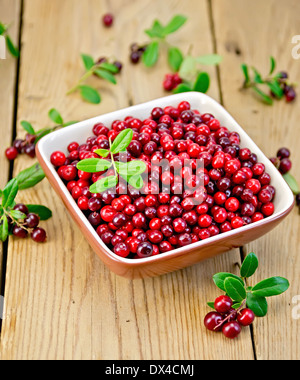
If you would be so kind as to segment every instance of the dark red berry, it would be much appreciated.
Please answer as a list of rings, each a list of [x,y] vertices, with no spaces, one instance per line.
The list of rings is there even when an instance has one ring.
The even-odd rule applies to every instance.
[[[15,147],[11,147],[7,149],[6,148],[5,154],[8,160],[12,161],[16,159],[19,153],[17,149]]]
[[[152,256],[153,252],[153,245],[151,243],[147,242],[143,242],[139,244],[137,248],[137,254],[140,258],[144,258]]]
[[[221,314],[216,312],[211,312],[207,314],[204,320],[204,324],[206,328],[210,331],[212,331],[217,332],[222,330],[222,324],[223,318]]]
[[[40,219],[37,214],[29,213],[24,221],[24,222],[28,228],[35,228],[39,225]]]
[[[31,236],[32,240],[38,243],[44,243],[46,241],[47,237],[46,231],[44,229],[40,228],[35,228],[31,234]]]
[[[233,304],[233,302],[231,298],[227,296],[219,296],[215,301],[214,306],[217,312],[222,314],[225,313],[229,312]]]
[[[242,310],[238,313],[237,319],[240,325],[244,326],[248,326],[252,324],[254,322],[255,316],[254,312],[250,309],[246,308]]]
[[[114,19],[114,16],[110,13],[108,13],[104,15],[103,18],[103,24],[107,27],[111,27],[113,23]]]
[[[239,336],[239,335],[241,332],[241,327],[239,323],[235,321],[231,322],[229,322],[224,325],[222,329],[222,331],[225,336],[226,337],[230,339],[234,339]]]
[[[22,228],[16,225],[13,228],[12,232],[14,236],[15,236],[22,239],[26,238],[28,236],[28,232]]]

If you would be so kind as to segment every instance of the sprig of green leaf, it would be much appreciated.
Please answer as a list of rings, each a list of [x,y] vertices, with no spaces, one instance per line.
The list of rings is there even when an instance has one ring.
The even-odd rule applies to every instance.
[[[1,34],[4,38],[5,36],[6,44],[7,48],[11,55],[16,58],[19,58],[20,52],[18,47],[13,43],[12,39],[8,33],[9,26],[4,24],[5,23],[0,22],[0,36]]]
[[[284,90],[286,83],[282,80],[281,73],[274,74],[277,65],[276,61],[274,57],[270,57],[270,67],[268,75],[264,78],[262,74],[253,66],[250,66],[244,63],[241,66],[242,71],[244,76],[244,83],[242,89],[252,89],[258,98],[264,103],[268,105],[274,105],[274,99],[281,99],[285,96]]]
[[[80,161],[77,165],[77,169],[89,173],[102,173],[113,167],[116,175],[105,176],[101,176],[98,181],[91,185],[90,190],[91,193],[102,193],[108,189],[113,188],[119,183],[119,177],[121,177],[132,186],[138,189],[142,188],[144,183],[141,176],[147,169],[145,162],[137,160],[128,162],[123,162],[115,161],[114,155],[121,154],[126,151],[127,148],[131,142],[133,137],[133,131],[130,129],[126,129],[118,134],[113,143],[110,141],[110,150],[102,149],[97,150],[94,152],[103,158],[91,158]],[[110,160],[105,160],[110,154]]]
[[[15,201],[19,191],[33,187],[44,179],[45,175],[39,164],[36,164],[31,167],[26,169],[21,172],[14,178],[8,182],[4,189],[0,191],[1,204],[0,205],[0,239],[2,242],[6,241],[9,235],[10,228],[14,225],[17,225],[28,232],[28,229],[24,222],[26,215],[19,211],[14,209],[16,202]],[[41,220],[48,220],[52,215],[52,211],[46,207],[41,205],[28,205],[28,210],[38,215]]]
[[[25,131],[31,135],[36,137],[35,142],[35,144],[43,137],[58,129],[66,127],[74,124],[78,122],[76,121],[65,122],[62,116],[58,110],[54,108],[53,108],[49,110],[48,115],[49,119],[56,124],[54,127],[46,127],[42,129],[38,130],[35,130],[33,126],[30,122],[24,120],[20,123],[22,127]]]
[[[145,32],[151,40],[147,47],[142,56],[143,61],[146,67],[153,67],[157,62],[159,58],[160,52],[160,48],[162,44],[170,34],[177,32],[187,22],[187,18],[183,15],[175,15],[169,22],[167,25],[163,26],[159,20],[155,20],[152,25],[150,29],[145,30]],[[180,67],[183,57],[179,49],[171,46],[168,49],[168,60],[172,68],[177,72],[176,68]]]
[[[272,277],[261,281],[252,287],[247,285],[245,280],[253,276],[257,271],[259,264],[258,258],[254,253],[250,253],[245,259],[240,270],[240,277],[233,274],[224,272],[218,273],[213,276],[213,280],[216,286],[227,294],[232,299],[234,303],[233,307],[238,310],[246,306],[252,310],[257,317],[263,317],[267,314],[268,308],[267,298],[270,297],[280,295],[287,291],[290,285],[288,280],[282,277]],[[214,309],[214,303],[210,302],[207,304]]]
[[[80,91],[81,97],[86,101],[92,104],[101,104],[101,95],[99,91],[93,87],[85,83],[87,79],[93,75],[105,80],[115,85],[117,84],[117,80],[115,76],[119,73],[119,69],[115,65],[108,62],[95,63],[94,57],[86,54],[81,54],[81,58],[86,71],[85,73],[78,82],[67,94],[68,95],[76,91]]]

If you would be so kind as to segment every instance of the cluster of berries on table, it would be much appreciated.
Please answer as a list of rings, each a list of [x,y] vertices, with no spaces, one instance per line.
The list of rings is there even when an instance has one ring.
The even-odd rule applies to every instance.
[[[169,92],[174,90],[183,82],[181,77],[180,77],[178,73],[174,73],[176,74],[166,74],[166,75],[163,82],[163,88],[167,91]]]
[[[276,157],[272,157],[270,160],[283,175],[289,172],[292,168],[292,162],[290,158],[291,154],[289,149],[284,147],[278,150]]]
[[[65,152],[54,152],[51,156],[51,161],[79,207],[84,213],[104,243],[117,255],[128,258],[144,258],[174,250],[259,221],[274,214],[275,189],[271,184],[271,179],[263,164],[258,162],[257,156],[248,149],[240,146],[240,136],[223,125],[211,114],[192,110],[189,102],[183,101],[178,106],[156,107],[144,121],[129,115],[123,120],[115,120],[110,127],[100,123],[94,126],[92,135],[84,142],[71,142]],[[139,190],[120,180],[116,188],[96,194],[90,193],[90,186],[101,178],[103,173],[86,173],[77,169],[78,162],[88,158],[101,158],[94,152],[100,149],[109,149],[109,140],[114,141],[118,134],[126,128],[133,129],[133,139],[124,154],[126,161],[139,160],[146,162],[148,170],[143,174],[144,186]],[[160,165],[161,160],[166,160],[170,164],[165,167]],[[113,169],[109,169],[107,175],[114,175]],[[121,158],[117,155],[113,158],[117,161]],[[183,165],[187,160],[189,165]]]
[[[133,64],[138,64],[140,61],[143,55],[146,50],[148,45],[138,45],[137,43],[133,43],[130,48],[131,52],[130,53],[130,59]]]
[[[12,146],[6,149],[5,154],[8,160],[13,161],[17,158],[19,154],[25,154],[32,158],[35,158],[35,144],[36,136],[32,135],[28,133],[25,138],[24,140],[20,139],[15,139],[12,145]]]
[[[43,243],[46,241],[47,237],[46,231],[42,228],[39,227],[40,219],[38,215],[34,213],[30,213],[26,205],[21,203],[14,205],[14,210],[18,211],[26,215],[25,219],[21,221],[17,221],[12,218],[8,218],[11,232],[14,236],[19,238],[24,239],[30,236],[32,240],[38,243]]]
[[[224,295],[217,298],[214,304],[215,311],[207,314],[204,320],[204,324],[207,329],[211,331],[218,332],[222,331],[225,336],[230,339],[234,339],[238,337],[242,331],[242,327],[250,326],[254,322],[255,316],[254,312],[251,309],[243,307],[237,310],[233,308],[232,309],[233,303],[232,299],[228,296]]]
[[[288,80],[288,73],[283,71],[279,73],[279,76],[278,80],[283,91],[286,102],[290,103],[294,101],[296,99],[297,95],[295,90],[295,86],[289,83]]]

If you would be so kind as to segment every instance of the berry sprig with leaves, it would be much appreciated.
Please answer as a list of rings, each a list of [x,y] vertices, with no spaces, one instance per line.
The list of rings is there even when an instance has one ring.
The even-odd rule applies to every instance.
[[[90,193],[102,193],[108,189],[113,188],[119,183],[119,177],[123,178],[128,184],[137,189],[142,189],[144,182],[141,175],[146,171],[147,167],[146,163],[142,161],[136,160],[128,162],[116,161],[114,157],[118,154],[122,159],[122,153],[126,154],[126,150],[133,138],[133,131],[130,129],[126,129],[121,132],[112,143],[111,138],[109,141],[110,145],[110,149],[100,149],[93,152],[103,158],[91,158],[80,161],[77,165],[77,169],[89,173],[101,173],[106,171],[111,168],[113,169],[113,175],[101,176],[98,181],[93,184],[90,188]],[[104,160],[110,155],[110,160]]]
[[[91,86],[86,84],[87,79],[94,75],[95,76],[101,79],[103,79],[115,85],[117,84],[116,75],[120,72],[120,68],[116,64],[105,61],[96,62],[92,56],[85,54],[81,54],[81,58],[83,62],[86,72],[72,89],[68,91],[67,96],[77,91],[80,91],[81,97],[86,101],[93,104],[100,104],[101,100],[101,95],[99,91],[95,88]]]
[[[167,37],[172,34],[176,32],[183,27],[187,20],[187,17],[180,15],[175,15],[165,27],[159,20],[155,20],[152,25],[150,29],[145,30],[145,32],[150,39],[150,42],[147,43],[140,47],[136,44],[132,45],[131,58],[132,63],[138,63],[141,57],[146,67],[153,67],[158,61],[160,54],[162,44],[167,44],[168,50],[168,57],[180,54],[181,53],[167,43]]]
[[[240,277],[233,274],[224,272],[218,273],[213,276],[213,280],[216,286],[223,291],[233,300],[233,309],[238,310],[244,307],[247,307],[252,310],[257,317],[265,317],[268,311],[268,307],[267,298],[280,295],[286,291],[287,291],[290,285],[288,280],[282,277],[272,277],[264,280],[258,283],[254,286],[249,286],[246,282],[249,278],[253,276],[257,270],[259,265],[259,261],[255,253],[251,253],[246,256],[240,270]],[[207,304],[215,310],[214,303],[210,302]]]
[[[54,108],[49,110],[48,115],[49,119],[57,125],[50,127],[48,126],[42,129],[36,130],[34,128],[30,122],[24,120],[20,123],[22,127],[27,133],[24,139],[15,139],[12,146],[6,150],[6,157],[11,161],[17,158],[18,155],[23,153],[27,154],[30,158],[35,158],[35,146],[40,139],[48,134],[52,133],[58,129],[66,127],[77,123],[77,121],[65,122],[59,111]]]
[[[244,64],[241,66],[245,79],[242,89],[252,89],[261,101],[269,105],[274,105],[274,99],[280,100],[285,97],[287,102],[292,102],[296,97],[296,93],[294,87],[296,85],[288,81],[288,74],[282,71],[274,75],[273,75],[276,69],[276,61],[274,57],[270,57],[270,70],[268,75],[265,79],[263,76],[255,67]],[[265,91],[267,87],[268,91]]]
[[[19,191],[27,189],[35,186],[45,178],[45,174],[39,164],[35,164],[19,173],[16,177],[9,181],[2,191],[0,189],[0,196],[1,200],[0,209],[0,239],[2,242],[6,241],[9,235],[13,235],[24,238],[30,235],[36,242],[43,242],[46,237],[45,231],[41,228],[37,228],[40,220],[48,220],[52,215],[52,211],[46,206],[29,204],[31,205],[16,204],[16,199]]]
[[[6,43],[7,48],[10,53],[13,57],[18,58],[20,54],[18,47],[13,43],[12,39],[8,33],[9,27],[10,26],[3,24],[5,23],[0,22],[0,36],[1,36],[5,37]]]

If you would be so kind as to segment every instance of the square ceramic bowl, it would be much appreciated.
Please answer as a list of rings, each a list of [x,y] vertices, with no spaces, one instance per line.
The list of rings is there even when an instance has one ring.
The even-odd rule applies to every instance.
[[[91,246],[101,259],[111,270],[117,274],[131,279],[149,277],[160,275],[189,266],[211,257],[246,244],[266,234],[280,223],[290,212],[294,205],[294,197],[289,187],[278,171],[229,113],[217,102],[204,94],[192,92],[166,97],[100,116],[57,131],[46,136],[37,143],[37,157],[49,181],[62,200]],[[130,259],[122,258],[113,253],[102,241],[79,208],[55,170],[50,161],[50,157],[53,152],[58,150],[67,153],[67,146],[71,141],[85,142],[88,137],[93,135],[92,131],[94,124],[102,122],[109,128],[114,120],[122,120],[128,115],[143,119],[147,118],[154,107],[177,106],[183,100],[190,102],[193,109],[197,109],[202,113],[211,113],[225,126],[230,130],[238,132],[241,137],[241,146],[249,148],[252,152],[257,154],[259,162],[265,163],[266,170],[272,177],[272,184],[276,189],[275,212],[272,216],[260,221],[226,233],[221,234],[203,241],[159,255],[143,259]]]

